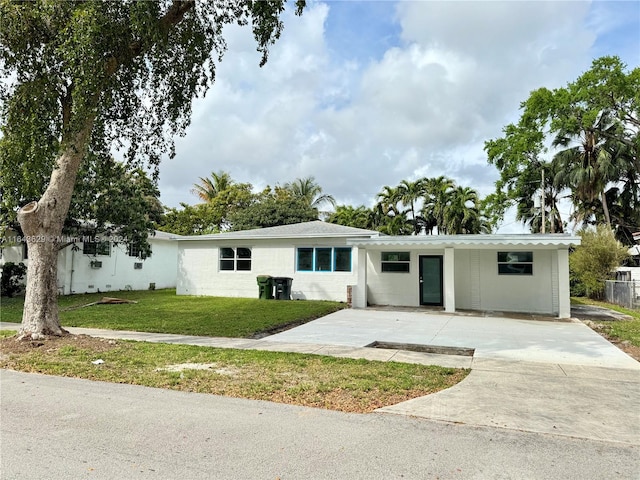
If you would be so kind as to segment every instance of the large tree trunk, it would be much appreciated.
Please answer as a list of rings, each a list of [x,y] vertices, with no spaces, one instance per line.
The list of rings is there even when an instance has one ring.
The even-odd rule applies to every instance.
[[[21,208],[18,213],[18,219],[26,239],[29,257],[26,293],[21,327],[18,339],[36,339],[51,335],[63,335],[68,333],[60,326],[57,302],[58,289],[57,282],[57,259],[59,247],[62,241],[62,228],[69,209],[78,171],[81,164],[93,124],[93,118],[88,118],[85,123],[84,128],[73,137],[73,141],[68,143],[58,158],[52,173],[49,185],[39,201],[30,203]]]
[[[58,245],[61,234],[61,226],[51,226],[47,220],[47,207],[45,203],[33,202],[20,209],[19,218],[27,242],[29,258],[27,273],[27,287],[24,305],[22,324],[18,337],[36,339],[49,335],[54,335],[58,336],[67,333],[60,325],[58,316],[57,291],[57,265]]]

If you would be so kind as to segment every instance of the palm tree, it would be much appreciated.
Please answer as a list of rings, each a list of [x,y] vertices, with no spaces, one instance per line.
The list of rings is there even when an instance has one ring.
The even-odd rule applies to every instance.
[[[425,201],[422,210],[422,216],[428,226],[426,229],[432,233],[434,226],[438,228],[438,233],[446,233],[445,220],[445,211],[450,199],[450,193],[455,187],[455,182],[451,179],[445,176],[441,176],[436,178],[427,179],[425,183]]]
[[[373,221],[373,211],[362,205],[356,208],[350,205],[340,205],[336,207],[335,212],[329,215],[327,222],[351,227],[367,229],[374,229],[375,227]]]
[[[386,215],[379,218],[379,222],[376,229],[380,232],[387,235],[399,235],[397,236],[411,235],[414,231],[413,223],[407,217],[406,212],[402,212],[395,215]]]
[[[398,198],[406,207],[410,207],[408,211],[412,214],[411,221],[413,225],[414,234],[418,234],[422,230],[422,226],[416,215],[415,203],[424,197],[426,192],[426,179],[420,179],[413,182],[406,180],[402,180],[397,189]]]
[[[230,187],[235,183],[232,179],[229,173],[222,171],[218,172],[212,172],[210,177],[199,177],[200,183],[194,184],[194,188],[190,191],[199,197],[202,201],[206,203],[210,202],[224,190],[228,189]]]
[[[296,197],[304,199],[309,206],[318,210],[320,206],[327,203],[335,208],[336,204],[334,197],[328,194],[323,194],[322,189],[315,181],[315,177],[309,177],[305,178],[299,178],[290,183],[285,183],[284,188],[292,193]]]
[[[478,197],[477,192],[469,187],[463,187],[459,186],[450,192],[449,199],[444,212],[444,228],[447,234],[471,234],[484,232],[486,226],[478,206]]]
[[[609,182],[619,180],[620,170],[616,160],[619,147],[614,141],[608,139],[612,138],[607,132],[621,127],[617,124],[608,122],[607,114],[602,114],[596,121],[592,128],[582,128],[578,135],[565,132],[561,132],[554,140],[553,145],[565,148],[556,154],[553,161],[558,164],[557,183],[567,185],[572,191],[572,196],[574,203],[578,208],[578,214],[585,222],[591,215],[579,206],[593,206],[594,202],[600,202],[605,223],[611,228],[611,221],[605,191]],[[580,143],[570,146],[576,139]]]
[[[401,212],[398,207],[400,200],[398,189],[388,186],[384,186],[381,192],[377,194],[378,201],[375,207],[380,209],[384,215],[395,214],[393,215],[397,215]]]

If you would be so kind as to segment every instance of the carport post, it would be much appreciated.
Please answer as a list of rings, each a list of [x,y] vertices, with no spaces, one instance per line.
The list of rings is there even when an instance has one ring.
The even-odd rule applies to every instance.
[[[352,308],[366,308],[367,304],[367,253],[364,247],[361,246],[356,248],[357,252],[357,283],[352,291],[353,298],[352,299]]]
[[[444,265],[444,278],[443,280],[444,296],[443,300],[445,312],[455,312],[455,274],[454,251],[454,247],[446,247],[444,250],[444,257],[443,261]]]
[[[570,318],[571,314],[570,301],[570,290],[569,269],[568,248],[560,248],[557,252],[557,258],[558,264],[557,268],[558,280],[558,294],[559,318]]]

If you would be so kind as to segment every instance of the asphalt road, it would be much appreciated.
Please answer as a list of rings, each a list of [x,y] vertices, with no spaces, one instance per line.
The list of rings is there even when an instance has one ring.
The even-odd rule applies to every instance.
[[[178,479],[434,479],[640,479],[640,450],[638,446],[443,422],[380,413],[364,415],[342,413],[262,402],[123,385],[5,371],[1,371],[1,444],[0,475],[2,479]]]

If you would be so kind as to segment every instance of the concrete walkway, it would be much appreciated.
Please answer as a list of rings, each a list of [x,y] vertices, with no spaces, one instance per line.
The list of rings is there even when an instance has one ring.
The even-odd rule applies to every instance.
[[[367,310],[343,310],[282,333],[258,340],[202,337],[76,328],[68,328],[73,333],[108,338],[232,348],[306,353],[375,360],[439,365],[449,367],[471,368],[472,372],[463,382],[447,390],[377,410],[384,413],[408,415],[442,421],[592,439],[640,446],[640,364],[579,321],[544,321],[468,315],[455,315],[422,311]],[[476,349],[473,356],[442,355],[400,350],[367,348],[373,341],[380,341],[469,348]],[[0,328],[16,328],[16,324],[1,323]]]

